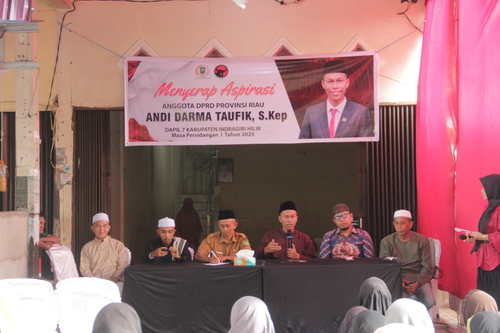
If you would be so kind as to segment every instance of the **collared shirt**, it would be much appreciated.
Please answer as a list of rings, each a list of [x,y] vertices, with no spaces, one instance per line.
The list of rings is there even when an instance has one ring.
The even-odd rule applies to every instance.
[[[270,231],[265,234],[261,242],[257,251],[256,257],[260,259],[284,259],[288,258],[287,253],[287,234],[281,228],[276,230]],[[297,230],[293,230],[292,235],[292,242],[295,246],[296,252],[300,255],[300,259],[309,259],[316,258],[314,244],[308,235]],[[281,248],[281,250],[268,254],[264,254],[264,249],[273,239]]]
[[[341,258],[352,257],[356,258],[360,257],[371,258],[375,257],[373,243],[369,233],[361,229],[357,229],[353,227],[350,234],[348,236],[344,236],[338,228],[331,230],[324,235],[320,249],[320,259],[331,258]]]
[[[251,250],[250,244],[247,236],[242,233],[235,232],[231,239],[230,243],[225,242],[221,232],[217,232],[209,235],[204,239],[199,247],[197,252],[205,256],[209,256],[211,250],[213,250],[217,256],[234,256],[239,250],[243,249],[247,249]]]
[[[330,111],[332,108],[338,110],[335,114],[335,133],[341,119],[342,113],[346,105],[347,101],[348,100],[344,97],[343,101],[337,106],[335,107],[330,103],[328,99],[327,100],[327,110],[328,124],[330,124],[332,116]]]
[[[85,277],[97,277],[107,279],[116,278],[123,281],[125,267],[128,265],[126,252],[124,244],[120,241],[112,238],[108,236],[102,241],[96,238],[84,245],[81,251],[80,266],[80,272]]]
[[[410,239],[406,242],[401,241],[396,233],[391,234],[382,239],[380,246],[380,257],[397,257],[402,265],[402,275],[403,279],[413,282],[419,282],[420,285],[423,285],[431,280],[433,272],[432,258],[429,240],[426,236],[410,231]]]

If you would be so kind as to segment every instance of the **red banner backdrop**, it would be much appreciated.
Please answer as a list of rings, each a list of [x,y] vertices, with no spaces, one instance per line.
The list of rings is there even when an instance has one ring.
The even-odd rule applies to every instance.
[[[440,239],[442,244],[441,268],[445,271],[439,288],[463,298],[470,288],[476,288],[476,270],[475,255],[469,255],[472,245],[459,240],[454,227],[477,231],[477,223],[487,202],[481,198],[479,178],[492,173],[500,173],[500,113],[497,109],[500,104],[500,94],[497,88],[500,84],[500,63],[497,58],[500,47],[500,3],[496,0],[475,1],[463,0],[428,0],[427,7],[417,111],[417,177],[419,232]]]

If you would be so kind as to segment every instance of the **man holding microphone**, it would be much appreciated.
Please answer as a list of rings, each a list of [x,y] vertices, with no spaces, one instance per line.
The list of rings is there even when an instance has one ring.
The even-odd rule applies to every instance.
[[[315,248],[313,243],[309,236],[299,231],[295,230],[295,226],[298,220],[298,216],[296,206],[292,201],[287,201],[280,204],[278,219],[282,226],[280,229],[269,231],[264,236],[257,251],[256,257],[260,259],[309,259],[316,258],[315,253]]]

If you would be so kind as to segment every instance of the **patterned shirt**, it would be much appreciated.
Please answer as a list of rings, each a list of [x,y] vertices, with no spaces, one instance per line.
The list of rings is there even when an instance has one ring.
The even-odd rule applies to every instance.
[[[361,229],[357,229],[353,227],[351,233],[347,236],[343,235],[338,228],[331,230],[324,235],[320,249],[320,259],[331,258],[344,258],[348,257],[361,258],[371,258],[375,257],[373,243],[369,233]]]

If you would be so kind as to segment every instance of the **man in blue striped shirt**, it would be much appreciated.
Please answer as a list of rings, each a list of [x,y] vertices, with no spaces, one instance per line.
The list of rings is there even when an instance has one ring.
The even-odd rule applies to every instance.
[[[333,221],[337,227],[324,235],[320,249],[320,259],[333,258],[371,258],[375,257],[373,243],[369,233],[361,229],[356,229],[352,224],[353,215],[350,211],[348,206],[344,204],[339,204],[333,207]]]

